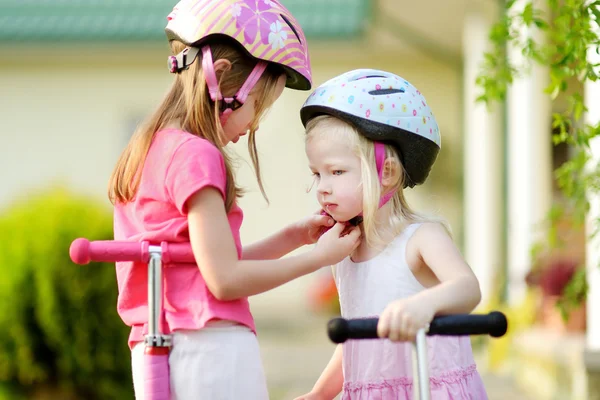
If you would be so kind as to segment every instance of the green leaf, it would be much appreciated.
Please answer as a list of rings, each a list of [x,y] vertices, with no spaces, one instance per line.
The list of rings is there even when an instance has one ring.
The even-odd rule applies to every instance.
[[[595,22],[597,25],[600,24],[600,10],[598,4],[594,5],[596,6],[593,5],[589,7],[590,11],[594,17],[595,18]]]
[[[547,30],[549,27],[548,23],[542,19],[538,18],[534,18],[534,20],[533,21],[537,28],[541,29],[542,30]]]
[[[528,26],[532,24],[534,20],[534,12],[533,5],[530,1],[528,4],[526,4],[522,12],[521,16],[523,21],[526,26]]]

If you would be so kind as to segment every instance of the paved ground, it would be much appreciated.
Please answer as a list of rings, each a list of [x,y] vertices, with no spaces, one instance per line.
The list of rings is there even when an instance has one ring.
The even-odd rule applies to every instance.
[[[331,356],[334,346],[327,338],[325,328],[328,317],[316,315],[310,312],[298,302],[286,302],[286,296],[272,296],[255,299],[252,305],[256,320],[262,355],[272,400],[292,400],[297,396],[309,391]],[[489,396],[489,400],[534,400],[522,394],[509,378],[487,374],[482,370],[482,374]]]

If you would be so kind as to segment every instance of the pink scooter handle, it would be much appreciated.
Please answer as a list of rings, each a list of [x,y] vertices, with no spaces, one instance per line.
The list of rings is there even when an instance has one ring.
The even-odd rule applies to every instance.
[[[118,241],[90,241],[84,238],[78,238],[71,243],[70,250],[70,256],[73,262],[80,265],[85,265],[92,261],[99,262],[114,262],[123,261],[148,262],[150,253],[150,244],[146,241],[140,242]],[[191,247],[190,243],[168,243],[164,242],[160,244],[161,252],[161,258],[163,263],[175,262],[186,263],[195,263],[195,259]]]
[[[144,356],[144,400],[170,400],[170,381],[168,357],[169,357],[169,348],[153,348],[151,347],[146,349]]]

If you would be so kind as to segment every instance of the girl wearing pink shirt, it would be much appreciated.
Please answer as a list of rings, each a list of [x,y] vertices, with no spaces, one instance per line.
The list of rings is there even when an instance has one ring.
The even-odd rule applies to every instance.
[[[173,346],[169,358],[172,399],[267,399],[268,395],[251,313],[247,298],[342,260],[359,244],[360,231],[355,228],[343,233],[344,225],[337,224],[319,238],[323,228],[334,224],[329,216],[315,215],[290,226],[254,245],[242,247],[239,233],[244,214],[235,201],[243,193],[236,183],[225,146],[249,132],[249,146],[258,181],[262,191],[255,136],[260,118],[281,94],[285,87],[308,91],[311,86],[310,62],[302,29],[288,10],[275,0],[182,0],[168,17],[166,31],[173,54],[168,59],[169,71],[176,75],[173,84],[157,109],[135,134],[121,156],[111,177],[109,195],[114,205],[114,231],[116,240],[163,242],[191,242],[197,264],[163,264],[163,332],[173,334]],[[124,322],[132,327],[129,342],[132,352],[132,368],[136,397],[143,399],[143,338],[147,330],[147,265],[131,262],[119,262],[116,267],[119,290],[118,311]],[[283,259],[279,258],[302,245],[314,243],[319,241],[312,251]]]

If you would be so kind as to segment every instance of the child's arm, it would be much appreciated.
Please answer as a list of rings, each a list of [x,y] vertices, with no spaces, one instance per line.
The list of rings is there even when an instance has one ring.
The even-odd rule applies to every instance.
[[[254,243],[248,246],[244,246],[242,259],[246,260],[273,259],[279,258],[304,245],[316,243],[322,228],[333,226],[334,221],[331,217],[318,214],[310,216],[290,225],[270,236],[260,241]]]
[[[311,392],[295,399],[296,400],[333,400],[341,391],[343,386],[342,353],[342,344],[336,346],[336,348],[330,361],[315,384]]]
[[[194,194],[187,203],[190,240],[195,257],[204,279],[211,293],[220,300],[232,300],[258,294],[274,288],[299,277],[315,271],[319,268],[339,262],[354,250],[359,244],[360,233],[359,229],[352,229],[348,234],[341,236],[345,225],[337,224],[321,237],[313,250],[296,256],[275,260],[239,260],[227,217],[221,192],[212,187],[207,187]]]
[[[415,296],[433,306],[436,314],[470,313],[482,299],[478,280],[472,270],[466,262],[455,244],[445,229],[439,223],[427,223],[420,227],[415,234],[416,244],[420,258],[425,265],[429,267],[441,283]]]
[[[440,283],[409,298],[398,300],[390,304],[381,315],[378,327],[379,337],[388,337],[393,340],[411,340],[415,337],[417,330],[427,325],[436,315],[460,313],[470,313],[482,299],[478,280],[454,243],[446,231],[440,224],[426,223],[420,227],[409,241],[409,247],[415,246],[421,268],[430,268]]]

